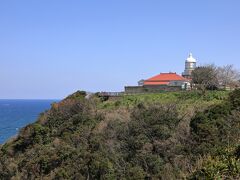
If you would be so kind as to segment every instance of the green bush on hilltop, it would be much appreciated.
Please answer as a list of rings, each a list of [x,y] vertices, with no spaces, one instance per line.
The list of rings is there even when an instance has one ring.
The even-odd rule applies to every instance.
[[[193,175],[194,179],[198,178],[203,179],[214,179],[227,177],[234,178],[239,178],[240,172],[240,160],[238,155],[239,151],[240,131],[240,113],[239,109],[240,105],[240,90],[236,90],[229,94],[229,99],[220,105],[213,106],[209,109],[197,114],[191,121],[190,125],[191,129],[192,139],[195,148],[191,148],[194,154],[209,155],[209,157],[205,159],[202,165]]]

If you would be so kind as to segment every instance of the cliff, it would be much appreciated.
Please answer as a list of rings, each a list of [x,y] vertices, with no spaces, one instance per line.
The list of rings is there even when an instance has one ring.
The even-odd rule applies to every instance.
[[[0,154],[0,179],[174,179],[187,178],[191,179],[240,178],[240,145],[240,90],[229,93],[222,91],[207,92],[204,96],[196,92],[173,92],[158,94],[137,95],[125,96],[108,100],[94,95],[86,100],[84,91],[74,93],[62,101],[52,105],[51,109],[41,114],[36,122],[22,129],[17,137],[10,140],[1,147]]]

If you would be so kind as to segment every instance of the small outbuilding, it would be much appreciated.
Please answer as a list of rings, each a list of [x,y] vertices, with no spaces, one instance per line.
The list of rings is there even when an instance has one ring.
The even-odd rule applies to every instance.
[[[143,86],[157,86],[161,85],[170,86],[177,86],[184,87],[189,84],[190,86],[189,80],[175,73],[171,73],[172,72],[168,73],[161,73],[144,81]]]
[[[146,80],[141,80],[138,84],[138,86],[126,86],[125,89],[125,93],[130,93],[128,94],[137,93],[155,93],[165,91],[173,91],[188,90],[191,88],[190,85],[190,80],[183,77],[175,73],[170,73],[161,73]]]

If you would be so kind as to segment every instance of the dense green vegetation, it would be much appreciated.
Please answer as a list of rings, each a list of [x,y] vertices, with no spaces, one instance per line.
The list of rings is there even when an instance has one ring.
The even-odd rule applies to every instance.
[[[118,98],[101,98],[96,95],[85,100],[85,92],[77,92],[57,104],[53,104],[50,110],[41,114],[38,120],[22,129],[19,136],[2,145],[0,152],[0,179],[139,179],[227,179],[236,179],[240,177],[240,89],[229,93],[225,91],[209,91],[204,94],[196,92],[178,92],[125,96]]]

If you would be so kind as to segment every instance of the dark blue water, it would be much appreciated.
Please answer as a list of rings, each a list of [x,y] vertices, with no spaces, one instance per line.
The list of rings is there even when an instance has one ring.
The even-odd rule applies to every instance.
[[[36,121],[40,113],[50,108],[50,107],[53,102],[57,102],[57,100],[0,100],[0,144],[4,143],[8,139],[13,136],[14,136],[18,133],[20,129],[28,124],[33,122]]]

